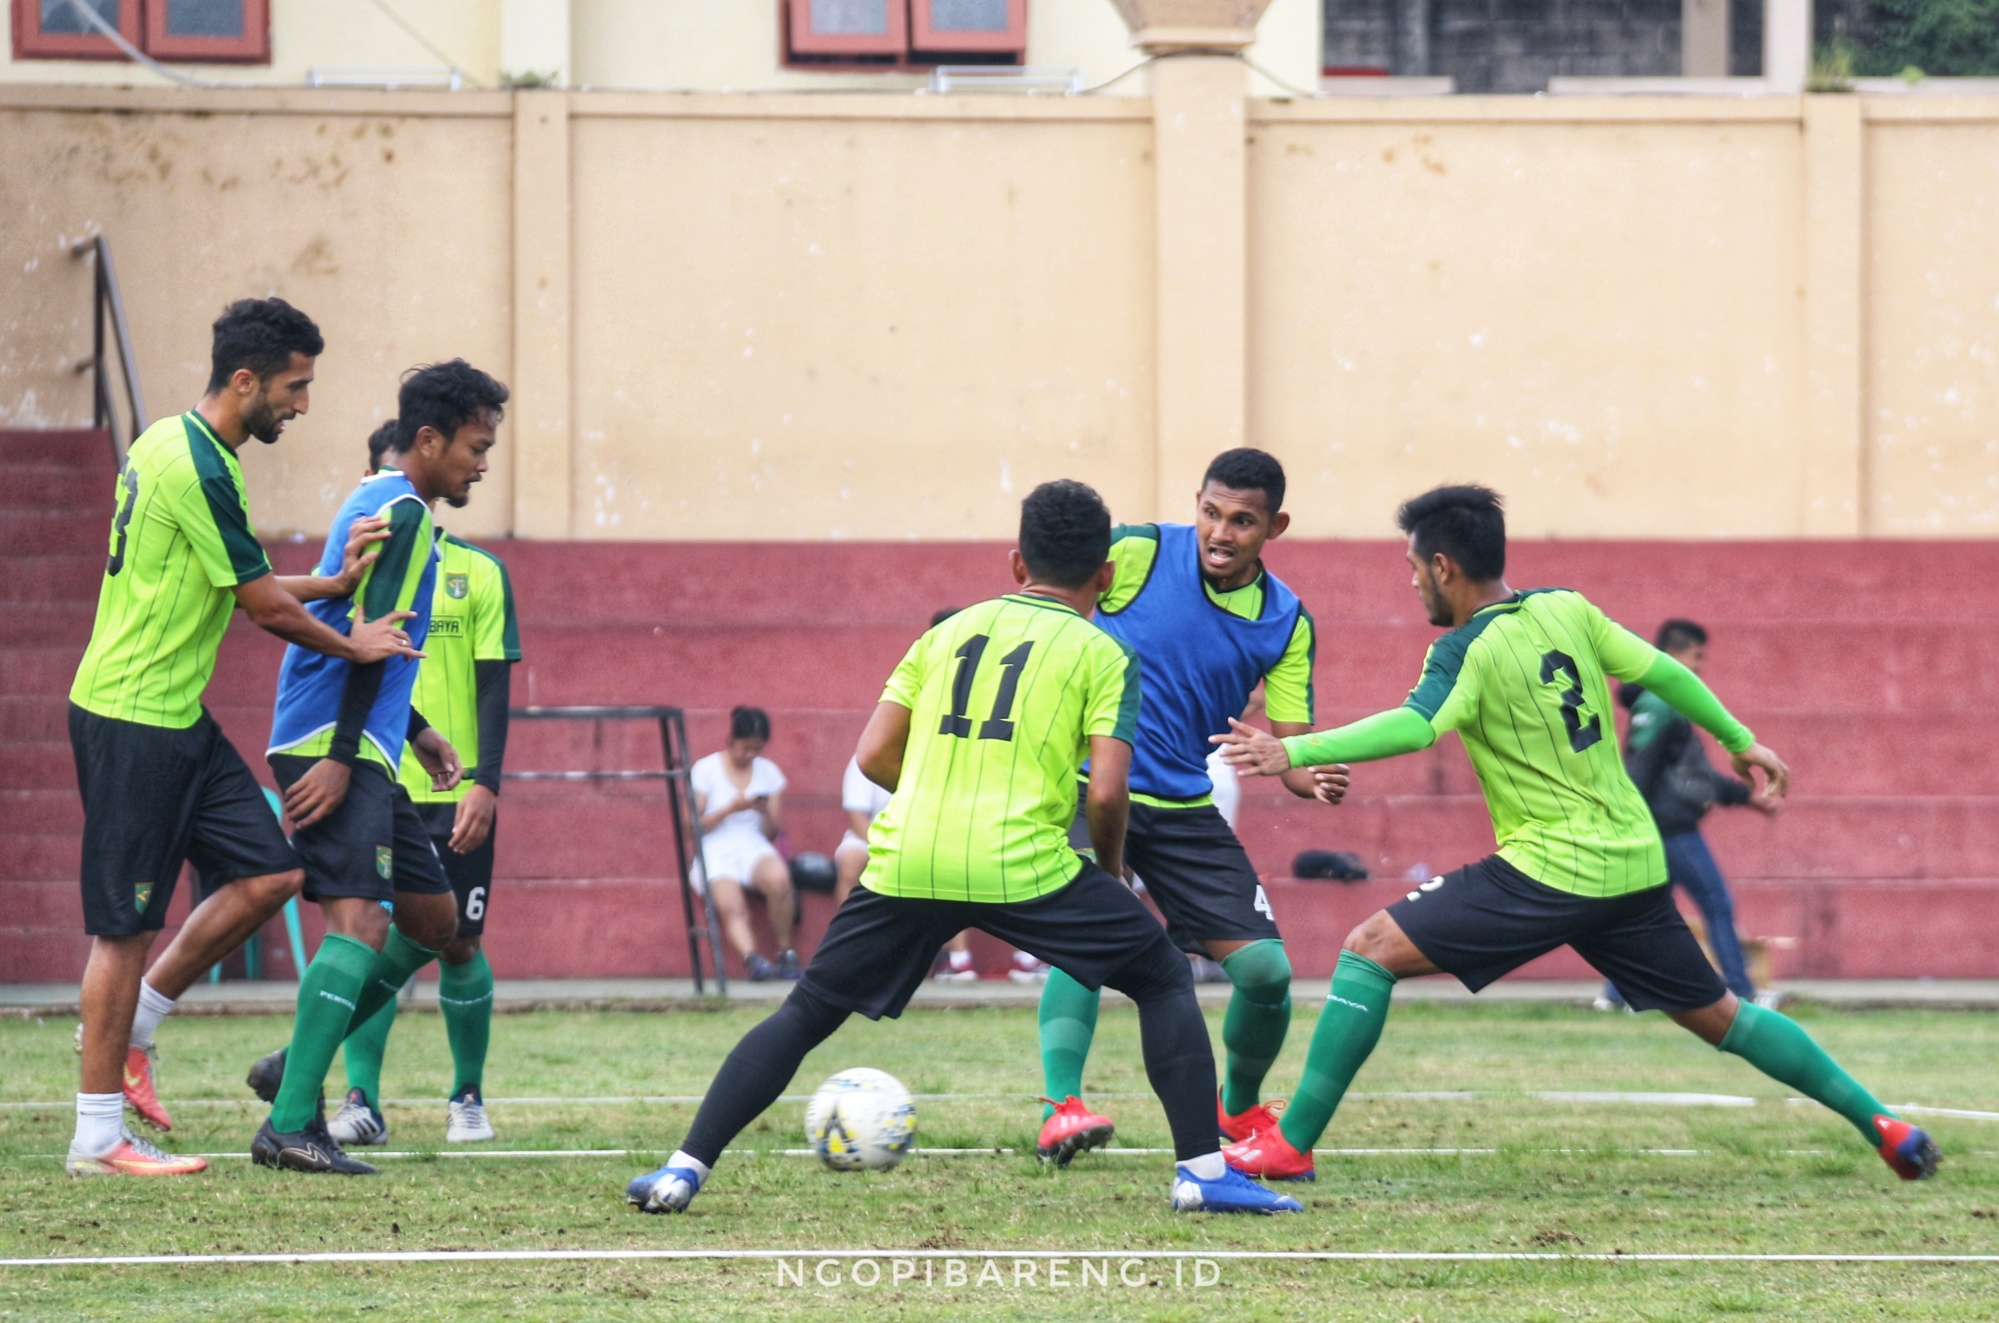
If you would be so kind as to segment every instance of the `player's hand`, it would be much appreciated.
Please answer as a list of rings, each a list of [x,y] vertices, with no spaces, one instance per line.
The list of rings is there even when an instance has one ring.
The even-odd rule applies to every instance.
[[[453,790],[463,779],[463,767],[457,751],[434,727],[426,727],[410,744],[417,759],[431,778],[433,790],[439,792]]]
[[[1772,801],[1782,801],[1787,794],[1789,774],[1788,767],[1773,751],[1758,742],[1744,750],[1731,755],[1734,771],[1752,787],[1752,793],[1762,793]],[[1766,776],[1760,792],[1757,781],[1752,772],[1751,768],[1760,768]]]
[[[1232,716],[1230,720],[1231,732],[1210,737],[1210,743],[1219,746],[1223,759],[1236,770],[1239,776],[1275,776],[1291,769],[1289,753],[1277,738],[1268,732],[1249,726]]]
[[[374,621],[366,621],[357,603],[354,624],[349,637],[354,653],[348,660],[359,665],[370,664],[398,656],[421,660],[426,654],[416,650],[401,625],[417,613],[408,610],[392,612]]]
[[[486,786],[474,784],[459,803],[454,819],[453,830],[448,843],[452,850],[461,854],[469,854],[479,849],[489,838],[496,812],[496,796]]]
[[[302,830],[326,818],[338,808],[347,794],[351,778],[351,767],[332,758],[321,758],[284,793],[283,806],[295,829]]]
[[[1332,806],[1337,806],[1342,802],[1349,787],[1350,771],[1348,765],[1334,764],[1312,768],[1313,797],[1320,802]]]
[[[1773,795],[1766,789],[1757,789],[1750,795],[1748,806],[1766,816],[1775,817],[1781,813],[1784,803],[1783,799]]]
[[[344,552],[342,568],[331,580],[333,599],[350,597],[359,586],[368,567],[376,561],[377,553],[371,549],[373,544],[387,539],[390,535],[389,520],[377,515],[356,519],[350,527],[350,536]]]

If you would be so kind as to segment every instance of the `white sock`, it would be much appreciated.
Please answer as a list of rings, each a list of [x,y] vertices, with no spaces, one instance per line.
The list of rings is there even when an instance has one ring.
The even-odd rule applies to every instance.
[[[91,1094],[79,1092],[76,1096],[77,1110],[77,1125],[71,1149],[81,1154],[96,1157],[108,1153],[122,1141],[124,1127],[123,1122],[124,1100],[122,1093]]]
[[[972,954],[968,951],[958,951],[954,950],[948,952],[949,964],[950,969],[955,971],[971,967],[972,962]]]
[[[693,1169],[697,1173],[702,1183],[706,1182],[711,1173],[712,1168],[682,1151],[676,1150],[669,1159],[667,1166]]]
[[[1218,1150],[1193,1159],[1181,1161],[1178,1165],[1191,1175],[1202,1180],[1215,1180],[1220,1178],[1226,1173],[1227,1165],[1223,1154]]]
[[[177,1004],[176,1000],[159,993],[150,983],[142,980],[129,1043],[133,1047],[152,1048],[155,1033],[161,1021],[172,1012]]]

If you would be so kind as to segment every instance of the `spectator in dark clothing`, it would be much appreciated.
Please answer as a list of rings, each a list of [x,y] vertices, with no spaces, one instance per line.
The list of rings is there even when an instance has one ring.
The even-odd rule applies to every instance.
[[[1624,758],[1627,771],[1649,806],[1662,837],[1670,880],[1692,899],[1702,915],[1710,947],[1727,987],[1741,998],[1756,999],[1734,923],[1733,902],[1723,876],[1698,826],[1714,806],[1748,806],[1772,816],[1782,805],[1714,766],[1692,724],[1660,699],[1634,684],[1625,684],[1619,694],[1620,702],[1632,711]],[[1669,619],[1659,629],[1655,645],[1697,674],[1703,669],[1708,639],[1705,629],[1688,619]],[[1624,1004],[1616,988],[1607,982],[1599,1005],[1607,1009]]]

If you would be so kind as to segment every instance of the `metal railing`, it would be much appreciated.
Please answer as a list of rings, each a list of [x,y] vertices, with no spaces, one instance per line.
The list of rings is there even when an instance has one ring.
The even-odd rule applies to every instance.
[[[128,449],[150,422],[144,406],[127,322],[107,240],[101,233],[71,244],[71,257],[78,260],[94,255],[93,348],[91,357],[76,363],[75,372],[93,374],[93,427],[110,431],[116,466],[122,471]],[[128,413],[127,429],[121,434],[107,372],[107,317],[117,353]]]
[[[664,770],[597,770],[503,771],[505,779],[529,781],[605,781],[662,780],[666,783],[690,958],[696,994],[705,992],[701,941],[706,940],[713,963],[717,995],[726,995],[727,985],[719,918],[707,886],[696,887],[692,877],[701,860],[701,825],[689,779],[692,761],[681,708],[667,706],[570,706],[513,708],[509,714],[512,720],[646,720],[659,722]],[[705,922],[696,923],[695,902],[699,895]]]

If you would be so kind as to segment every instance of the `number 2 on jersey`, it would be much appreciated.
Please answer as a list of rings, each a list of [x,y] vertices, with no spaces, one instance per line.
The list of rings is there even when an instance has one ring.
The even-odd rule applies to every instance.
[[[939,734],[968,739],[972,736],[972,720],[968,713],[974,678],[990,639],[987,635],[976,635],[966,640],[957,651],[958,664],[953,683],[951,711],[941,721]],[[1032,640],[1021,644],[999,660],[1003,671],[990,716],[979,725],[978,738],[1005,741],[1012,740],[1015,725],[1010,718],[1022,672],[1034,646]]]
[[[1602,737],[1600,716],[1592,713],[1585,719],[1584,695],[1579,668],[1571,657],[1560,651],[1551,651],[1543,654],[1540,677],[1543,684],[1553,684],[1560,677],[1566,677],[1570,684],[1559,693],[1562,716],[1572,750],[1580,754],[1598,743]]]

